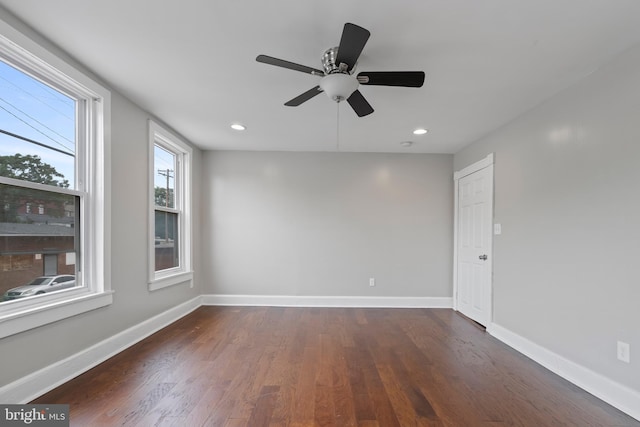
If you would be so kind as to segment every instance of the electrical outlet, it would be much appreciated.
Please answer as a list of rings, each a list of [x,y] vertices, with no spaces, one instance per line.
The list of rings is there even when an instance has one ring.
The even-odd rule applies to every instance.
[[[370,287],[374,287],[375,285],[375,278],[370,278],[369,281],[369,285]]]
[[[617,344],[617,358],[622,361],[628,363],[630,363],[630,346],[627,342],[618,341]]]

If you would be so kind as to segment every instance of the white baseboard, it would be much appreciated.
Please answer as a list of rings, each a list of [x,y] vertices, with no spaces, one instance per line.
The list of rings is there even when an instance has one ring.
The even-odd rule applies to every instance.
[[[198,297],[179,305],[140,323],[84,350],[67,358],[4,386],[0,388],[0,402],[22,404],[27,403],[60,385],[85,372],[120,352],[188,314],[202,305],[201,297]]]
[[[203,305],[238,306],[268,306],[291,307],[346,307],[369,308],[451,308],[454,300],[450,297],[375,297],[353,296],[282,296],[260,295],[232,295],[211,294],[202,296]]]
[[[491,335],[533,360],[556,374],[634,418],[640,421],[640,392],[627,387],[588,369],[557,354],[499,325],[492,324],[486,329]]]

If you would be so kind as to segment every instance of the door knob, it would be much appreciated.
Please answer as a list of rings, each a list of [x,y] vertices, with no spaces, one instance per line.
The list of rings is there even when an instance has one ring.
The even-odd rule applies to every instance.
[[[479,258],[481,260],[487,260],[487,258],[488,258],[486,254],[482,254],[484,255],[480,255]]]

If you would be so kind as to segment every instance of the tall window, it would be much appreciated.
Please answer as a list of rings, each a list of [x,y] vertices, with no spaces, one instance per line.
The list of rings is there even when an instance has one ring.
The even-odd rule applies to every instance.
[[[191,261],[190,184],[190,164],[191,148],[177,137],[150,120],[149,128],[151,161],[150,166],[150,194],[152,210],[150,217],[150,289],[156,289],[192,280]]]
[[[0,337],[111,303],[110,297],[99,299],[109,291],[104,279],[105,249],[103,244],[105,227],[104,208],[105,167],[103,162],[105,147],[105,110],[109,103],[109,92],[37,45],[21,36],[0,21]],[[28,46],[19,46],[11,40],[12,34]]]

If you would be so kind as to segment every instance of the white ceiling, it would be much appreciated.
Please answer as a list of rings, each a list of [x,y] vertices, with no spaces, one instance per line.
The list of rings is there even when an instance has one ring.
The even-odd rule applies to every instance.
[[[342,151],[452,153],[501,126],[600,67],[620,52],[640,42],[640,0],[363,0],[351,1],[337,0],[309,1],[293,0],[120,0],[98,1],[76,0],[0,0],[0,4],[98,74],[116,89],[203,149],[332,151],[338,148]],[[338,44],[345,21],[367,28],[372,34],[360,58],[357,71],[422,70],[426,73],[425,85],[421,89],[367,86],[359,88],[376,112],[360,119],[345,102],[338,106],[322,93],[299,107],[285,107],[283,103],[318,84],[319,77],[255,62],[256,55],[264,54],[321,69],[320,57],[325,50]],[[244,133],[230,130],[231,122],[241,122],[248,127]],[[428,135],[413,136],[413,128],[428,127]],[[413,140],[414,146],[404,149],[399,142]]]

